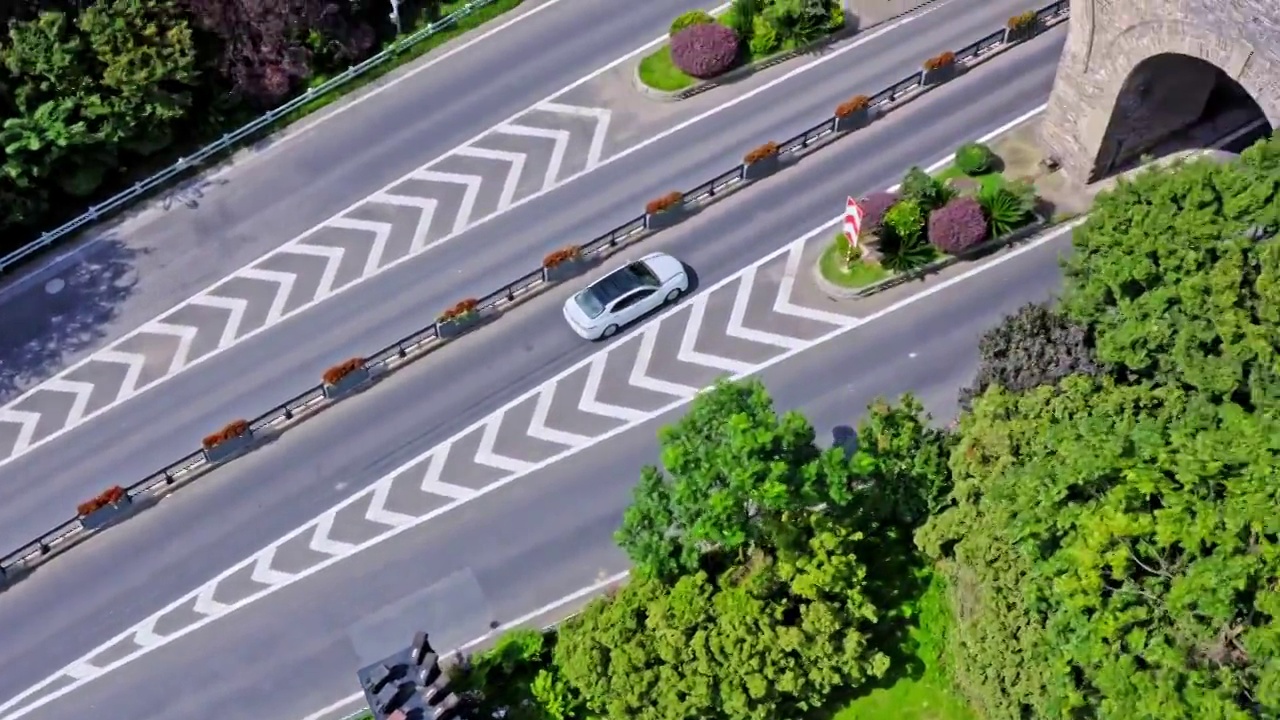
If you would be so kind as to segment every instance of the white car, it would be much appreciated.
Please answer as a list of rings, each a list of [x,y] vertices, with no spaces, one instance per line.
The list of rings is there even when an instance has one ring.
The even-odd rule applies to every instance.
[[[614,335],[621,328],[665,304],[673,302],[689,289],[689,277],[682,262],[667,254],[655,252],[627,265],[615,269],[568,299],[563,306],[563,313],[570,327],[580,336],[589,340],[597,340]]]

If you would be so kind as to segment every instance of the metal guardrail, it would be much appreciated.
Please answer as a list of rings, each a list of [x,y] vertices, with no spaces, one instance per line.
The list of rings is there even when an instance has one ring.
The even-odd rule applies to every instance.
[[[237,145],[243,140],[269,127],[293,112],[317,100],[370,71],[389,62],[409,48],[428,38],[454,26],[460,20],[498,0],[472,0],[461,8],[413,33],[398,39],[385,49],[316,87],[307,89],[304,93],[198,150],[190,157],[182,157],[167,168],[96,205],[90,206],[85,213],[50,231],[44,233],[36,240],[0,258],[0,273],[90,224],[103,219],[169,181],[194,169],[207,160]]]
[[[0,587],[19,579],[43,559],[75,544],[76,539],[92,534],[78,515],[0,558]],[[164,494],[177,483],[185,483],[239,455],[211,460],[208,450],[198,450],[125,488],[131,505],[141,500],[139,506]],[[362,386],[370,384],[440,343],[440,322],[435,322],[365,357],[362,367],[369,374]],[[1035,30],[1014,37],[1008,30],[996,31],[956,53],[958,62],[971,63],[1035,37],[1069,16],[1069,0],[1059,0],[1038,10]],[[251,436],[283,431],[283,426],[347,395],[332,398],[321,383],[248,422]],[[476,311],[482,316],[492,316],[536,290],[561,284],[547,278],[547,270],[541,267],[510,282],[477,301]],[[682,194],[679,208],[698,207],[735,188],[746,186],[759,179],[745,162]],[[840,118],[833,116],[776,145],[778,161],[793,160],[820,145],[855,130],[841,128]],[[582,257],[601,260],[618,247],[654,230],[651,226],[654,215],[638,216],[580,246]],[[928,82],[920,70],[870,97],[870,106],[878,115],[888,110],[889,106],[947,81]]]

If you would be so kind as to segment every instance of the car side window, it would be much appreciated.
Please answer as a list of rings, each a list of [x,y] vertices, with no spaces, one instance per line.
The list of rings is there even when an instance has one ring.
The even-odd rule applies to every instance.
[[[614,312],[625,309],[634,305],[638,302],[651,295],[655,292],[653,289],[646,289],[636,291],[618,300],[613,307]]]

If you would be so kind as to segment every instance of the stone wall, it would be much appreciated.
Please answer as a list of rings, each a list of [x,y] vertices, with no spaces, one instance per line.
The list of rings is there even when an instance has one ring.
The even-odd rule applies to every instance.
[[[1074,181],[1090,181],[1105,173],[1113,161],[1138,152],[1199,117],[1216,76],[1211,67],[1193,61],[1198,59],[1219,69],[1247,89],[1274,127],[1280,126],[1280,0],[1073,0],[1069,33],[1040,137],[1047,153],[1056,159]]]

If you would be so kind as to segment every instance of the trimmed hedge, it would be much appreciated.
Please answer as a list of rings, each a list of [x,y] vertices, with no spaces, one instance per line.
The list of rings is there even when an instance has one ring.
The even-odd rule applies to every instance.
[[[239,419],[228,424],[218,431],[203,438],[202,445],[204,449],[209,450],[225,442],[245,435],[249,430],[249,424],[247,420]]]
[[[780,146],[776,142],[770,141],[754,149],[746,154],[743,160],[744,164],[751,165],[778,154]]]
[[[972,247],[986,238],[988,231],[987,219],[977,199],[969,196],[958,196],[930,214],[928,225],[928,236],[931,243],[942,252],[953,255]]]
[[[954,164],[964,175],[973,176],[985,173],[991,169],[996,159],[995,154],[986,144],[971,142],[960,146],[954,156]]]
[[[324,383],[328,385],[335,385],[348,375],[364,367],[366,360],[361,357],[353,357],[337,365],[331,367],[324,372],[322,378]]]
[[[576,245],[571,245],[555,251],[545,256],[542,264],[543,268],[548,269],[555,267],[564,263],[576,260],[580,258],[582,254],[581,246]]]
[[[478,300],[473,298],[469,298],[458,302],[458,303],[442,312],[438,317],[437,322],[446,322],[458,319],[476,311],[478,304]]]
[[[683,193],[678,191],[672,191],[672,192],[648,202],[645,209],[646,214],[653,215],[672,209],[683,201]]]
[[[117,485],[109,488],[90,500],[80,503],[77,507],[77,516],[84,517],[104,507],[118,503],[125,499],[127,494],[124,488]]]
[[[699,79],[708,79],[724,73],[734,65],[740,55],[740,43],[738,35],[731,29],[718,23],[693,25],[682,30],[670,39],[670,52],[672,60],[676,67],[689,76]]]

